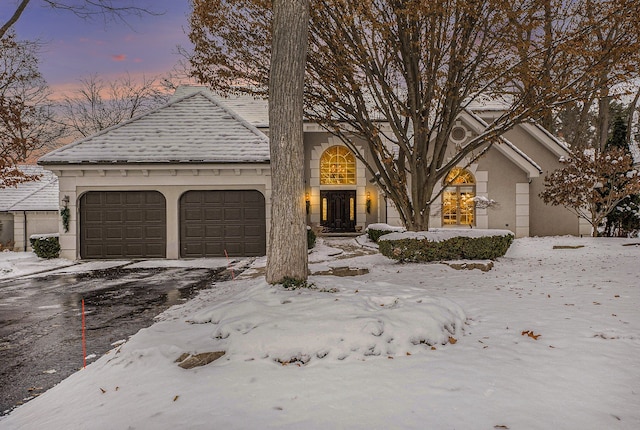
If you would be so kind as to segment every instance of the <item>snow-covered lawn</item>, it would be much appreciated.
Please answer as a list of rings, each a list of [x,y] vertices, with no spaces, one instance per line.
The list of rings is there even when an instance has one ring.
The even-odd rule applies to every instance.
[[[640,244],[640,240],[559,237],[516,239],[505,257],[499,259],[491,271],[455,270],[443,264],[398,264],[376,253],[346,258],[338,248],[358,249],[354,242],[326,242],[310,255],[312,273],[343,267],[370,270],[368,274],[346,277],[310,276],[314,289],[287,290],[267,285],[260,275],[264,259],[238,278],[202,292],[197,298],[166,311],[155,325],[144,330],[59,385],[0,420],[0,429],[178,429],[266,429],[394,429],[640,429]],[[226,350],[225,356],[203,367],[186,370],[177,366],[176,359],[183,353],[197,353]]]
[[[62,267],[73,265],[72,261],[61,259],[41,259],[35,256],[34,252],[9,252],[5,251],[0,253],[0,280],[23,276]]]

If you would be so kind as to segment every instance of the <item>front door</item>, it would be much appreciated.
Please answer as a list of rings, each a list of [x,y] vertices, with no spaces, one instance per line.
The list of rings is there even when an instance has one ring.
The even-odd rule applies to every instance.
[[[320,195],[321,199],[321,225],[330,231],[339,232],[350,232],[355,231],[356,219],[355,214],[356,192],[353,190],[339,191],[321,191]]]

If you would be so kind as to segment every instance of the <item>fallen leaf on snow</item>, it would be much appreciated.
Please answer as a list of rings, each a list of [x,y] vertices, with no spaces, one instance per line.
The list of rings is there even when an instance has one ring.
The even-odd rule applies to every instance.
[[[534,334],[534,332],[529,330],[525,330],[527,331],[522,331],[522,336],[527,336],[532,338],[535,340],[536,340],[542,335],[540,334]]]

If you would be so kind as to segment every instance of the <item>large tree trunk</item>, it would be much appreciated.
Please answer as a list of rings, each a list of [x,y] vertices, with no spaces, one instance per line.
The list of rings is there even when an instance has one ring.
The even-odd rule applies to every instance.
[[[277,283],[286,278],[306,281],[308,274],[306,231],[304,205],[303,99],[309,13],[309,0],[274,0],[273,5],[273,16],[271,66],[269,78],[269,115],[272,189],[271,208],[271,221],[267,261],[266,281],[270,283]]]

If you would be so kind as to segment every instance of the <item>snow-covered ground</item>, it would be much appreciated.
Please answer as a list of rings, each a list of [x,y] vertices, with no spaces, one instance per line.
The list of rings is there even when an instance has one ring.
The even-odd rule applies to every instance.
[[[345,277],[311,275],[314,289],[287,290],[265,284],[262,274],[263,258],[236,280],[223,283],[162,314],[156,324],[140,332],[86,368],[0,420],[0,429],[209,429],[214,428],[237,429],[388,429],[392,428],[445,429],[640,429],[640,244],[640,240],[558,237],[516,239],[505,257],[499,259],[491,271],[455,270],[443,264],[398,264],[366,248],[351,258],[341,248],[358,253],[356,241],[322,241],[310,257],[310,271],[326,273],[336,268],[369,269],[369,274]],[[206,366],[185,370],[174,361],[183,353],[197,353],[226,350],[226,355]]]

